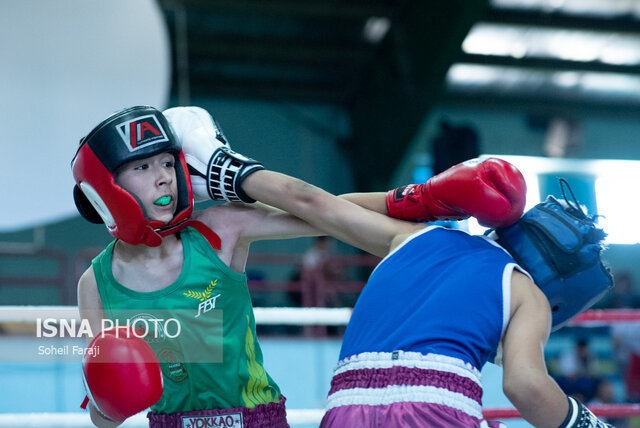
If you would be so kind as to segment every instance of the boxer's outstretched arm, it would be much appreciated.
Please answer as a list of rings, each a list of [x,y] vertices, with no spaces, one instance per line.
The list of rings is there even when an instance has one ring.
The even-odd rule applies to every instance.
[[[391,244],[396,236],[411,233],[422,229],[425,225],[396,220],[352,203],[345,199],[339,198],[319,188],[293,177],[267,170],[262,170],[254,173],[244,180],[243,189],[250,197],[269,205],[283,210],[305,221],[318,230],[375,255],[384,256],[389,252]]]
[[[351,193],[339,195],[338,197],[349,201],[369,210],[385,215],[389,214],[388,213],[386,199],[386,192],[372,192],[370,193]]]
[[[500,159],[490,158],[485,160],[474,159],[457,165],[430,179],[424,184],[406,186],[390,191],[383,203],[382,194],[346,194],[344,198],[378,213],[382,213],[398,219],[425,222],[429,221],[463,219],[474,215],[483,226],[492,227],[509,225],[518,220],[523,210],[526,185],[520,172],[512,165]],[[164,111],[181,143],[190,172],[194,196],[199,199],[253,202],[259,200],[282,209],[281,205],[268,202],[258,194],[254,197],[246,192],[243,182],[249,177],[265,168],[260,162],[246,157],[231,150],[219,126],[208,112],[198,107],[178,107]],[[289,195],[281,194],[284,199]],[[320,229],[327,231],[326,227]]]
[[[430,222],[440,220],[459,220],[474,216],[481,225],[488,227],[504,227],[514,223],[521,217],[525,204],[526,184],[522,175],[512,164],[497,158],[488,158],[483,160],[474,159],[458,164],[431,178],[424,184],[403,186],[388,192],[382,201],[382,194],[354,193],[340,196],[366,208],[399,219],[423,222]]]

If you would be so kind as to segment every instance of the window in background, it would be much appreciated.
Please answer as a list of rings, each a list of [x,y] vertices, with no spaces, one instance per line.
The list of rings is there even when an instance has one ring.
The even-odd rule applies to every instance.
[[[556,189],[541,189],[541,176],[549,183],[549,176],[566,177],[571,181],[583,176],[585,186],[594,186],[594,189],[582,189],[572,183],[573,191],[582,190],[577,195],[578,201],[589,206],[592,211],[597,207],[597,214],[601,215],[597,223],[608,233],[606,244],[640,244],[640,223],[636,219],[640,210],[640,199],[634,190],[640,185],[640,161],[614,160],[597,160],[557,159],[538,157],[499,155],[482,155],[499,157],[512,163],[522,172],[527,183],[527,200],[525,211],[541,201],[548,192],[558,196]],[[462,228],[473,234],[482,234],[487,229],[480,226],[475,219],[469,219]],[[588,201],[589,197],[585,198],[585,194],[594,195],[595,201]]]
[[[600,210],[603,216],[598,222],[608,234],[607,242],[611,244],[635,244],[640,243],[640,224],[637,220],[638,213],[640,213],[640,199],[634,190],[640,185],[640,163],[638,161],[634,171],[624,170],[618,174],[597,177],[595,184],[595,189]]]

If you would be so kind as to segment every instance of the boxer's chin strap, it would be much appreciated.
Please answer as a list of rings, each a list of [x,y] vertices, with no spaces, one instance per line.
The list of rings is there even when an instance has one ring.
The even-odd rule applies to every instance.
[[[221,250],[221,239],[216,233],[203,223],[197,220],[188,219],[173,225],[160,229],[156,229],[155,232],[162,237],[179,232],[186,227],[192,227],[202,234],[210,244],[214,250]]]

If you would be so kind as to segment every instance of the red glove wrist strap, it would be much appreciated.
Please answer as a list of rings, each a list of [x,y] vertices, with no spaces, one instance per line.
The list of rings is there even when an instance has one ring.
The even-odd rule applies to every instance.
[[[435,221],[435,219],[430,212],[428,212],[422,201],[422,192],[419,185],[407,185],[391,190],[387,193],[386,200],[388,215],[393,218],[423,222]]]

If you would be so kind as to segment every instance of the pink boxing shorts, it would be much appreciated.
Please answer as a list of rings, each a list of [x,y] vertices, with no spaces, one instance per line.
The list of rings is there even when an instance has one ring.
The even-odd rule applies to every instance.
[[[481,403],[482,391],[480,372],[472,366],[456,358],[433,354],[426,355],[415,352],[395,351],[391,353],[362,353],[340,361],[334,373],[328,398],[327,411],[321,423],[320,428],[392,427],[396,428],[413,427],[417,428],[434,427],[505,428],[504,423],[483,420]]]

